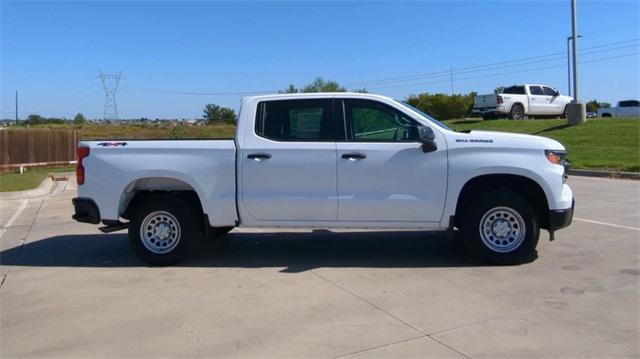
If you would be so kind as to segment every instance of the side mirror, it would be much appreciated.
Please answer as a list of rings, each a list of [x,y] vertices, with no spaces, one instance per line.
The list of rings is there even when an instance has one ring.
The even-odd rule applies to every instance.
[[[412,126],[408,128],[408,135],[409,139],[418,142],[422,143],[422,149],[424,153],[431,152],[437,150],[437,145],[435,141],[435,135],[433,131],[430,127],[424,126]]]

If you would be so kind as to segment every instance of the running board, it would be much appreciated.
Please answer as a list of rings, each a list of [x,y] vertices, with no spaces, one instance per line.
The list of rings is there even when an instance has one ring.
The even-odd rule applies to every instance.
[[[117,221],[103,221],[104,226],[98,229],[104,233],[110,233],[121,230],[126,229],[129,227],[129,222],[125,223],[124,223]]]

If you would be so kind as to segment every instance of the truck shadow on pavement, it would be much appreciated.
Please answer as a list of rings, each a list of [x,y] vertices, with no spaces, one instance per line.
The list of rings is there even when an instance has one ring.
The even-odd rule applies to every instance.
[[[296,273],[323,267],[374,267],[387,268],[484,266],[484,263],[465,254],[460,240],[451,238],[441,232],[407,231],[364,232],[334,232],[327,230],[315,230],[311,232],[230,233],[222,239],[208,239],[185,260],[175,266],[182,267],[213,267],[260,268],[265,267],[282,268],[279,272]],[[136,257],[130,250],[126,234],[88,234],[84,235],[65,235],[52,237],[32,242],[0,252],[0,261],[3,265],[51,267],[142,267],[148,265]]]

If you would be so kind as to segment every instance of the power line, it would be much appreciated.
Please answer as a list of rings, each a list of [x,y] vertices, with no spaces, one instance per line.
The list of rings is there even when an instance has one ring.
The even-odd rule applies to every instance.
[[[556,68],[565,67],[566,63],[561,65],[556,65],[526,69],[516,71],[497,73],[487,75],[475,76],[455,79],[458,81],[463,81],[467,80],[485,78],[501,76],[526,72],[530,72]],[[449,82],[449,80],[443,80],[441,81],[421,82],[405,84],[384,86],[372,87],[370,89],[379,89],[394,88],[416,86],[434,84],[440,84]],[[640,55],[640,51],[635,53],[627,54],[591,60],[584,61],[580,61],[580,64],[585,64],[604,61],[609,60],[620,58]]]
[[[489,71],[523,66],[541,63],[548,63],[566,59],[566,51],[561,51],[547,54],[497,62],[482,65],[478,65],[427,73],[410,75],[374,80],[346,83],[345,86],[350,87],[357,85],[369,84],[374,86],[369,89],[376,89],[402,87],[429,84],[435,84],[447,82],[451,82],[451,77],[457,75]],[[179,95],[206,96],[243,96],[276,93],[278,90],[264,90],[229,92],[209,92],[187,91],[176,91],[160,89],[129,87],[125,87],[123,90],[129,90],[137,92]],[[599,53],[609,52],[629,48],[639,47],[640,43],[628,45],[629,43],[638,42],[640,38],[626,40],[586,47],[581,50],[581,56],[587,56]],[[534,71],[542,69],[555,68],[565,65],[557,65],[525,70],[463,78],[456,78],[455,80],[463,80]],[[449,80],[413,83],[402,83],[405,82],[440,77],[450,77]],[[375,85],[384,85],[388,83],[400,83],[396,85],[382,86]],[[618,58],[618,56],[603,59],[613,59]],[[623,44],[627,45],[614,47],[614,46]],[[633,56],[631,55],[624,55],[620,57]],[[595,49],[600,49],[602,50],[588,51]],[[584,62],[580,63],[588,63],[592,61]]]
[[[561,52],[553,53],[531,57],[499,62],[488,64],[459,68],[454,71],[454,75],[465,73],[477,72],[508,67],[514,67],[536,63],[540,63],[557,59],[566,59],[566,52]],[[344,85],[350,87],[354,85],[373,84],[392,82],[402,82],[417,79],[449,76],[449,70],[442,71],[382,79],[347,83]],[[587,55],[597,53],[613,51],[627,48],[640,46],[640,44],[636,44],[595,51],[591,51],[581,52],[581,55]],[[584,48],[581,51],[605,47],[609,47],[615,45],[637,41],[640,39],[635,39],[623,41]]]

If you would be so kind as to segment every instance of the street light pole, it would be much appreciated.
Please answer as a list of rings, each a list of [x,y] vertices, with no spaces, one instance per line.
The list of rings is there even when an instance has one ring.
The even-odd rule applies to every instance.
[[[573,44],[572,42],[573,62],[573,92],[574,96],[573,103],[579,103],[578,73],[578,55],[577,51],[578,43],[577,17],[577,0],[572,0],[572,36]]]
[[[568,93],[567,91],[568,96],[571,96],[571,69],[570,42],[572,38],[573,37],[567,37],[567,69],[568,83],[567,82],[568,89]]]
[[[585,105],[579,101],[579,92],[578,69],[578,55],[577,51],[578,47],[578,39],[577,14],[577,0],[571,0],[572,35],[571,40],[572,38],[573,72],[573,100],[571,104],[568,104],[566,109],[567,113],[567,120],[569,125],[577,125],[586,121],[586,112]]]
[[[568,84],[567,82],[568,90],[567,95],[572,97],[571,91],[572,87],[571,84],[571,60],[570,47],[570,43],[573,38],[574,37],[571,36],[567,37],[567,74]],[[576,37],[580,38],[583,36],[579,35]]]

